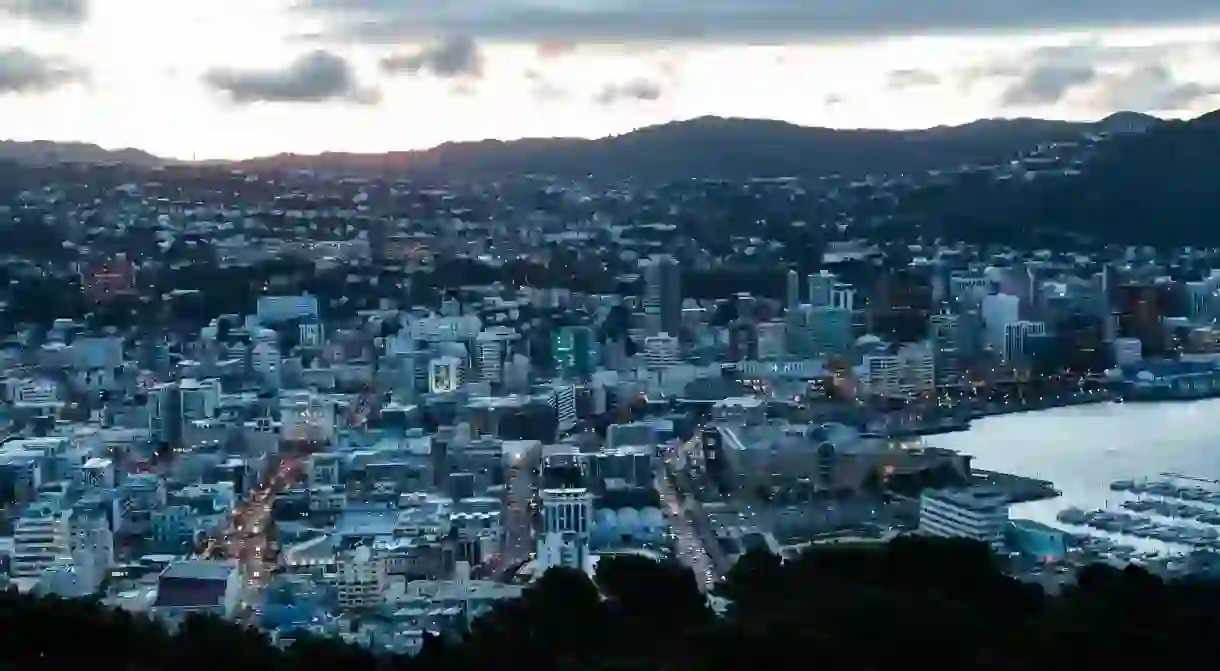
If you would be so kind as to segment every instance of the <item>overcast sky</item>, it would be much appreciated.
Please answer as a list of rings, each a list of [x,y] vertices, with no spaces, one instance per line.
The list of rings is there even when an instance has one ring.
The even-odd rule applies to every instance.
[[[277,0],[0,0],[0,138],[87,141],[110,147],[133,146],[172,157],[238,157],[279,152],[362,151],[420,148],[451,140],[551,135],[596,136],[624,132],[643,125],[707,114],[776,118],[808,125],[909,128],[962,123],[981,117],[1028,116],[1086,119],[1126,109],[1182,118],[1220,107],[1220,6],[1216,0],[917,0]]]

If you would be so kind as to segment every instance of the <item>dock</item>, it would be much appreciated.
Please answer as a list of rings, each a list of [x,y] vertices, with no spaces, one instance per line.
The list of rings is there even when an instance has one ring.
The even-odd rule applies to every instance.
[[[972,469],[972,485],[994,487],[1008,494],[1012,503],[1023,503],[1057,498],[1061,493],[1052,482],[1005,473],[976,469]]]

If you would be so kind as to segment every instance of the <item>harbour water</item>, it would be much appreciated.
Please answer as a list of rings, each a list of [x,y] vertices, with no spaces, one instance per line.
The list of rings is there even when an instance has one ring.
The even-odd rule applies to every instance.
[[[1011,515],[1062,527],[1055,514],[1068,507],[1115,510],[1132,495],[1110,491],[1110,482],[1127,479],[1156,479],[1166,471],[1220,481],[1220,398],[1188,402],[1150,403],[1109,403],[1069,407],[979,419],[966,431],[929,437],[927,443],[973,455],[975,467],[1052,481],[1063,494],[1059,498],[1016,505]]]

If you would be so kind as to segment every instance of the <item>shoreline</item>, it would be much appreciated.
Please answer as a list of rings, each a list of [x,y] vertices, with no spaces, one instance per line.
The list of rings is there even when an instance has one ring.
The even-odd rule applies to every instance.
[[[939,419],[924,420],[913,426],[907,426],[877,433],[891,439],[898,439],[940,435],[971,430],[974,421],[979,419],[1047,410],[1064,407],[1070,407],[1117,402],[1125,402],[1123,396],[1111,390],[1104,390],[1083,395],[1057,396],[1050,400],[1037,403],[1027,403],[1013,407],[992,403],[984,403],[972,409],[961,405],[950,411],[951,415],[968,415],[968,417],[952,416]],[[1203,400],[1202,399],[1165,399],[1169,401]]]

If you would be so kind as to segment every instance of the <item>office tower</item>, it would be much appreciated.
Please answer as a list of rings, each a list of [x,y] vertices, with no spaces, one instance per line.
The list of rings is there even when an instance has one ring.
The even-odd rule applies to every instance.
[[[1004,342],[1002,352],[1002,356],[1005,363],[1010,365],[1024,361],[1030,350],[1029,342],[1031,338],[1047,334],[1047,328],[1045,323],[1028,321],[1016,321],[1004,325],[1003,329],[1004,335]]]
[[[543,532],[539,537],[537,555],[539,568],[543,570],[560,566],[577,570],[585,570],[588,559],[589,531],[592,518],[592,495],[584,488],[564,488],[560,489],[544,489],[541,494],[543,517]]]
[[[833,288],[837,282],[837,277],[825,271],[816,274],[811,274],[807,276],[806,281],[807,282],[808,304],[816,307],[827,306],[831,304],[831,297]]]
[[[476,353],[478,364],[478,380],[494,384],[502,383],[504,368],[510,353],[510,345],[520,337],[515,330],[507,327],[491,327],[479,333],[476,339]]]
[[[644,305],[646,313],[650,307],[655,307],[660,315],[662,331],[674,335],[679,334],[681,325],[681,266],[674,257],[667,255],[655,255],[642,262],[646,284]]]
[[[788,271],[786,279],[786,289],[787,305],[788,309],[793,309],[800,304],[800,288],[799,284],[800,280],[799,275],[796,270],[793,269]]]
[[[588,378],[596,368],[600,357],[600,344],[592,327],[588,326],[566,326],[555,330],[552,335],[552,349],[557,375],[561,377],[576,378]]]
[[[1016,296],[1000,293],[986,296],[983,300],[981,312],[986,332],[986,343],[994,352],[1003,353],[1005,346],[1005,326],[1019,320],[1019,300]]]

